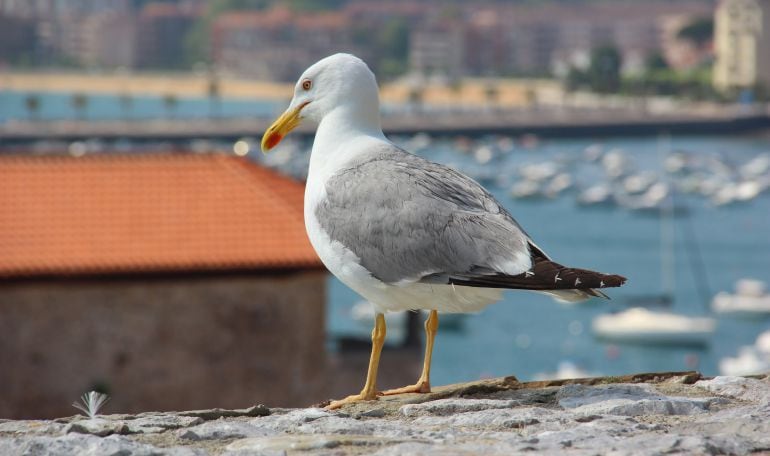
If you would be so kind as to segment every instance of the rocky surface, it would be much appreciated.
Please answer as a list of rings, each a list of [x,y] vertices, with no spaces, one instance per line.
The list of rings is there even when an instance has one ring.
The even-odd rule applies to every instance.
[[[505,455],[534,452],[553,454],[740,454],[770,452],[770,377],[725,377],[703,379],[696,373],[669,373],[546,382],[520,383],[511,377],[443,387],[428,395],[402,395],[354,405],[334,412],[318,408],[296,409],[269,409],[258,405],[244,410],[210,410],[129,415],[103,415],[90,419],[80,416],[52,420],[22,421],[0,420],[0,455],[8,455],[240,455],[299,455],[342,454]]]

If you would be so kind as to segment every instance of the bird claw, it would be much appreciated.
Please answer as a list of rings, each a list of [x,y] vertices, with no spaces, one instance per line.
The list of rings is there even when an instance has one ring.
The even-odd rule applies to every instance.
[[[360,394],[350,395],[343,399],[332,401],[326,406],[323,408],[326,410],[335,410],[340,408],[346,405],[358,402],[367,401],[373,401],[377,400],[377,396],[382,393],[376,393],[370,394],[358,393]]]
[[[402,394],[412,393],[416,393],[423,394],[431,392],[431,388],[429,382],[419,382],[416,384],[407,386],[400,388],[392,389],[380,392],[380,394],[384,396]]]

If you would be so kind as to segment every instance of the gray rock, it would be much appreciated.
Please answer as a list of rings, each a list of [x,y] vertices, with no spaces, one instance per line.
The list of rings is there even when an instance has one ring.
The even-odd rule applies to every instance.
[[[412,417],[422,415],[446,415],[493,409],[509,409],[521,404],[518,400],[510,400],[478,399],[449,398],[451,399],[443,399],[417,404],[408,404],[401,407],[400,412],[407,417]]]
[[[456,415],[438,416],[426,416],[415,418],[411,423],[422,426],[480,427],[487,428],[520,428],[546,421],[558,420],[558,413],[547,409],[535,407],[527,407],[515,409],[493,409],[462,413]]]
[[[28,434],[35,435],[61,433],[65,426],[65,425],[51,421],[39,420],[22,420],[18,421],[8,420],[3,420],[0,423],[0,435],[5,434],[23,435]]]
[[[728,437],[718,436],[686,436],[661,434],[663,435],[642,435],[626,439],[619,439],[607,448],[606,455],[641,455],[680,454],[708,454],[712,455],[723,454],[747,454],[749,450],[745,443]]]
[[[649,385],[616,384],[590,387],[582,385],[568,385],[563,387],[557,395],[558,404],[564,408],[571,409],[573,413],[584,415],[600,415],[604,414],[629,416],[650,415],[689,415],[703,412],[709,409],[712,404],[719,401],[714,398],[703,398],[671,397],[662,395]]]
[[[310,434],[338,434],[345,435],[350,434],[371,435],[377,432],[381,435],[385,430],[383,427],[392,427],[394,424],[380,420],[357,420],[353,418],[345,417],[329,416],[298,425],[295,429],[297,433]]]
[[[713,399],[665,397],[633,401],[625,399],[613,399],[601,402],[578,407],[573,410],[574,413],[587,415],[602,414],[630,416],[653,415],[690,415],[704,412],[708,410],[713,402]]]
[[[256,418],[250,421],[255,424],[271,422],[281,423],[285,422],[295,424],[310,422],[324,417],[335,416],[335,414],[320,408],[309,408],[305,409],[297,409],[289,410],[284,413],[274,414],[264,417]]]
[[[537,426],[527,431],[526,436],[529,440],[529,446],[541,451],[559,451],[565,448],[610,448],[617,439],[624,438],[647,431],[646,426],[642,426],[633,419],[624,417],[611,416],[594,419],[588,422],[576,422],[567,420],[549,423],[544,426]]]
[[[100,416],[92,421],[79,416],[53,421],[0,421],[0,454],[33,456],[64,455],[196,455],[201,454],[256,455],[300,454],[307,456],[346,454],[504,455],[525,453],[582,455],[609,454],[755,454],[770,449],[770,403],[766,402],[768,381],[725,377],[699,383],[698,387],[683,383],[576,385],[541,387],[531,383],[486,393],[484,388],[473,389],[473,399],[446,396],[453,394],[449,388],[439,392],[445,399],[431,400],[434,396],[421,396],[417,405],[413,396],[357,405],[343,411],[330,412],[319,409],[272,409],[263,417],[266,409],[218,410]]]
[[[363,436],[345,436],[317,434],[319,435],[284,435],[265,437],[257,437],[238,440],[228,445],[225,449],[227,454],[283,454],[287,451],[299,451],[326,450],[344,446],[378,446],[390,441],[379,437]]]
[[[696,420],[678,424],[673,428],[676,432],[684,434],[709,435],[721,435],[741,438],[748,442],[753,442],[753,450],[766,450],[770,448],[770,405],[746,405],[737,407],[732,407],[713,413],[697,417]]]
[[[528,450],[520,444],[512,445],[506,442],[486,441],[483,443],[479,442],[431,444],[413,442],[403,443],[386,447],[372,454],[378,456],[393,456],[410,455],[433,456],[475,456],[479,455],[494,456],[507,456],[520,453]]]
[[[223,420],[209,421],[202,424],[178,431],[179,438],[195,441],[206,440],[215,440],[236,438],[255,437],[268,435],[270,431],[266,429],[256,427],[249,423],[240,421]]]
[[[100,437],[88,434],[68,434],[64,436],[56,437],[42,436],[27,438],[0,439],[0,455],[48,456],[73,456],[96,455],[133,456],[202,456],[206,454],[205,450],[181,447],[160,448],[155,446],[134,441],[124,436],[113,435],[106,437]]]
[[[218,408],[210,409],[179,412],[178,415],[183,416],[199,417],[205,420],[214,420],[225,417],[249,417],[266,416],[270,414],[270,410],[265,406],[261,404],[244,409],[222,409]]]
[[[89,434],[99,436],[105,436],[115,434],[128,434],[130,431],[125,422],[118,420],[109,420],[97,417],[92,419],[86,419],[73,422],[67,425],[64,430],[65,433],[70,433]]]
[[[572,409],[586,405],[604,401],[611,399],[619,399],[638,400],[662,396],[649,385],[643,384],[639,385],[635,384],[615,384],[609,385],[589,386],[577,384],[570,384],[560,388],[556,395],[556,400],[561,407],[568,409]]]
[[[353,415],[354,418],[380,418],[385,416],[386,414],[385,408],[381,407],[377,407],[372,409],[359,412]]]
[[[192,416],[182,416],[171,414],[146,414],[137,416],[135,419],[125,421],[130,433],[158,433],[173,429],[194,426],[203,423],[203,418]]]
[[[738,399],[766,404],[770,403],[770,381],[766,378],[762,380],[748,378],[729,376],[720,376],[709,380],[702,380],[695,383],[696,386],[718,395]]]
[[[276,432],[284,432],[295,429],[302,424],[311,422],[321,418],[331,417],[336,415],[322,409],[313,408],[303,409],[293,410],[287,413],[281,414],[272,414],[268,416],[255,418],[248,422],[257,428]]]

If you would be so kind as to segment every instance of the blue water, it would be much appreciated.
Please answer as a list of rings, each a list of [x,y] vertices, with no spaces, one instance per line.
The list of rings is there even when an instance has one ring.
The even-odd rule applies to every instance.
[[[533,150],[517,149],[494,165],[503,183],[486,185],[547,253],[563,264],[622,274],[630,279],[623,288],[607,290],[612,301],[595,299],[584,304],[568,305],[558,303],[545,296],[526,292],[507,292],[503,301],[465,319],[463,331],[439,331],[436,341],[432,372],[434,385],[512,374],[523,380],[532,379],[536,373],[556,371],[558,362],[568,360],[593,373],[612,375],[640,372],[697,369],[706,374],[718,374],[718,359],[735,355],[739,346],[752,344],[759,333],[770,328],[770,320],[718,316],[718,327],[708,346],[701,348],[616,345],[595,340],[591,332],[591,319],[600,314],[627,308],[626,298],[661,293],[661,222],[659,218],[632,213],[621,208],[587,209],[575,205],[573,193],[554,200],[515,201],[508,196],[508,187],[515,177],[512,172],[518,165],[562,157],[575,160],[568,166],[586,186],[596,180],[597,173],[581,160],[581,151],[590,144],[599,143],[606,149],[618,148],[628,153],[638,169],[661,170],[660,149],[683,150],[699,155],[722,154],[727,162],[742,163],[759,153],[770,151],[770,136],[758,135],[729,137],[675,137],[670,139],[650,137],[613,139],[559,140],[546,141]],[[715,207],[701,197],[680,196],[679,201],[689,208],[689,218],[674,217],[675,285],[673,311],[691,315],[703,315],[709,303],[701,299],[690,263],[694,250],[685,224],[690,222],[705,266],[711,295],[719,291],[732,291],[736,280],[750,276],[770,283],[770,196],[766,192],[750,202],[726,207]],[[332,278],[329,285],[330,330],[333,335],[352,334],[367,338],[370,328],[350,320],[349,309],[360,297]],[[478,166],[455,149],[451,141],[437,141],[420,154],[435,161],[452,164],[467,171],[478,170]]]
[[[186,119],[213,117],[219,118],[236,117],[274,117],[286,103],[260,100],[239,100],[226,98],[213,102],[206,98],[178,98],[174,107],[170,108],[165,104],[162,96],[132,96],[130,107],[122,106],[119,95],[87,95],[87,107],[79,114],[72,105],[72,94],[40,92],[33,93],[40,98],[39,111],[33,114],[26,109],[26,99],[32,92],[4,91],[0,90],[0,123],[15,119],[64,120],[81,118],[89,120],[133,120],[159,118]]]

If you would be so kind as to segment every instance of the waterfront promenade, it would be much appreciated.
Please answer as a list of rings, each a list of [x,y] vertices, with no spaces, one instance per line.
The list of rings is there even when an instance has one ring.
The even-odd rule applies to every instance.
[[[383,128],[388,135],[410,135],[423,132],[434,136],[451,135],[479,136],[491,134],[519,135],[530,134],[547,137],[611,136],[656,134],[662,132],[673,134],[723,134],[751,132],[770,128],[770,111],[767,107],[753,108],[730,107],[704,112],[658,112],[633,108],[540,108],[533,109],[487,110],[459,112],[410,112],[383,117]],[[113,140],[126,140],[134,142],[184,142],[194,139],[203,139],[229,141],[245,138],[259,138],[273,119],[261,118],[224,118],[220,119],[163,119],[120,121],[12,121],[0,125],[0,145],[23,144],[41,140],[58,141],[74,141],[90,139]],[[315,127],[308,122],[298,128],[295,135],[306,137],[313,134]]]

